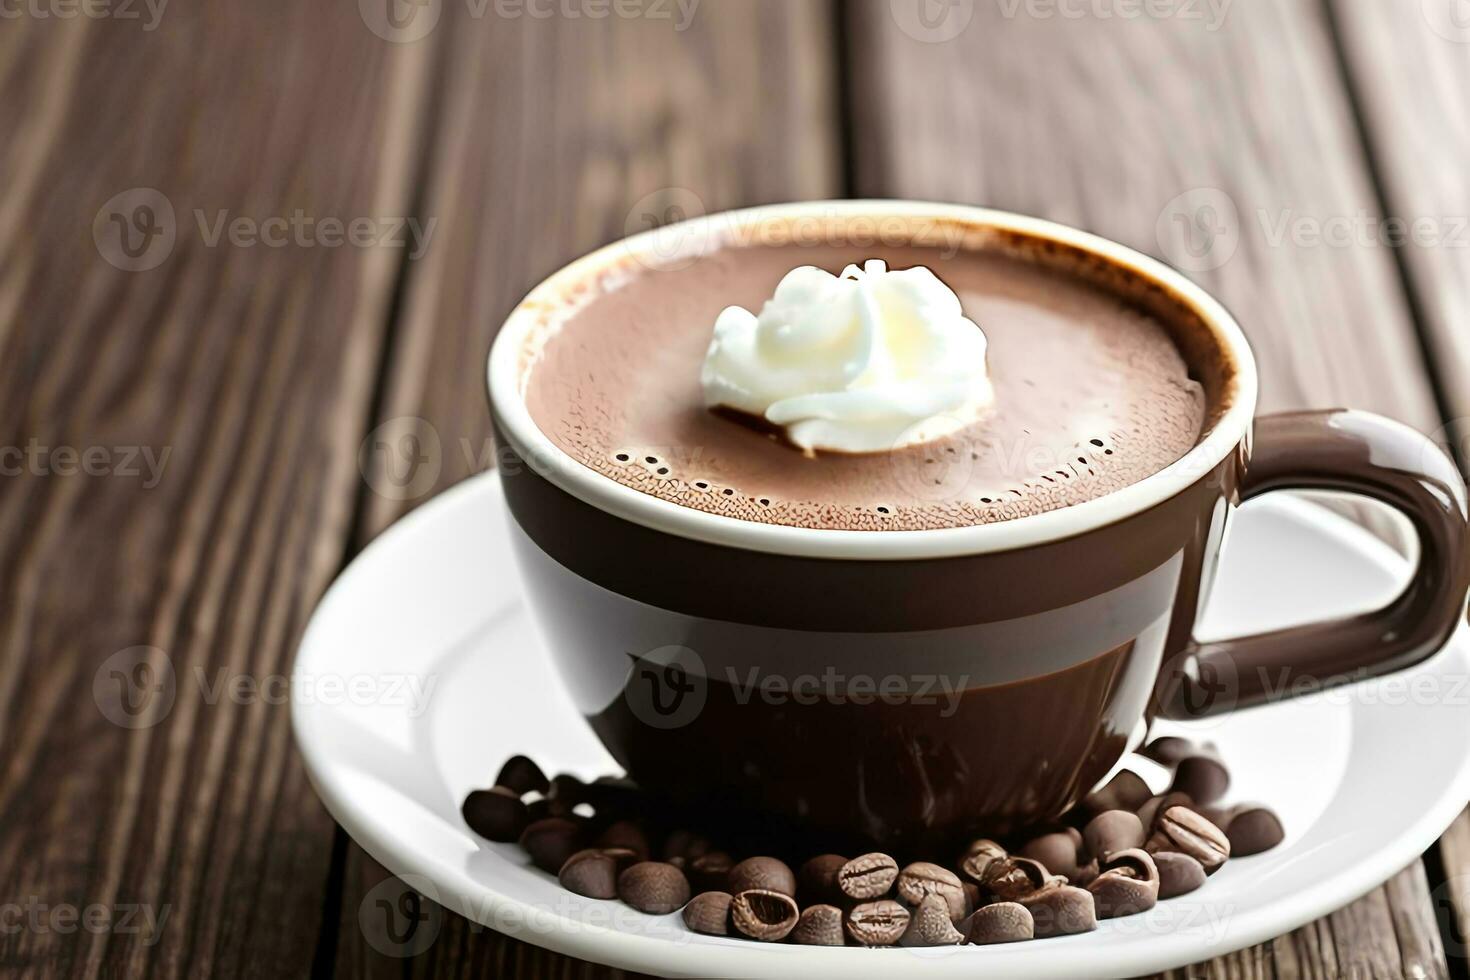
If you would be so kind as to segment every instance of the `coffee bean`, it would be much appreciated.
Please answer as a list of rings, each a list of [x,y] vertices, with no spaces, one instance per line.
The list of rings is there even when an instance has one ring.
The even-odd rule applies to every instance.
[[[765,942],[774,942],[783,939],[793,930],[799,919],[799,911],[793,897],[780,892],[758,889],[741,891],[734,896],[731,906],[731,921],[737,931],[750,938]]]
[[[602,847],[598,849],[604,854],[614,859],[619,874],[627,868],[646,859],[646,857],[626,848],[616,847]]]
[[[674,831],[665,839],[661,852],[663,859],[671,862],[675,858],[682,858],[687,864],[714,849],[712,843],[706,838],[696,833],[683,829]]]
[[[1083,807],[1088,814],[1093,815],[1115,809],[1137,811],[1153,794],[1144,780],[1131,770],[1125,769],[1119,771],[1106,785],[1089,795],[1083,802]]]
[[[1169,851],[1160,851],[1152,855],[1159,873],[1159,900],[1168,899],[1192,892],[1203,885],[1206,879],[1205,871],[1198,861],[1188,855]]]
[[[796,879],[789,866],[775,857],[759,856],[746,859],[735,865],[728,873],[728,889],[733,895],[750,890],[774,891],[793,898],[796,894]]]
[[[729,934],[732,895],[721,891],[706,891],[694,896],[683,909],[682,917],[687,927],[702,934],[722,936]]]
[[[724,851],[710,851],[689,862],[689,872],[695,887],[701,890],[723,890],[728,891],[729,873],[734,864],[732,857]]]
[[[1002,901],[1016,901],[1034,893],[1052,881],[1052,877],[1044,866],[1033,859],[1021,857],[1010,857],[991,862],[981,884],[983,890],[993,897]]]
[[[1196,744],[1190,740],[1175,736],[1161,736],[1150,741],[1139,750],[1140,754],[1164,766],[1172,768],[1185,758],[1198,752]]]
[[[651,914],[664,914],[677,910],[689,901],[691,889],[685,875],[677,868],[664,862],[643,861],[635,864],[623,871],[618,877],[618,896],[622,901],[636,909]]]
[[[846,857],[835,854],[823,854],[809,859],[803,863],[797,875],[799,895],[809,902],[822,903],[835,903],[841,900],[842,894],[838,884],[838,875],[841,869],[848,861]]]
[[[1089,932],[1096,928],[1096,914],[1092,894],[1079,887],[1054,882],[1021,900],[1033,917],[1035,938],[1043,938]]]
[[[798,922],[790,935],[791,942],[803,945],[824,946],[844,946],[846,940],[843,924],[843,916],[840,908],[827,904],[811,905],[802,912]]]
[[[558,875],[559,883],[570,892],[590,898],[609,899],[617,897],[618,861],[616,856],[598,848],[580,850],[571,855],[563,865]]]
[[[1101,867],[1098,877],[1086,888],[1093,896],[1097,916],[1104,919],[1141,913],[1155,907],[1159,893],[1159,872],[1152,858],[1143,850],[1135,848],[1116,852]]]
[[[633,852],[645,860],[649,857],[650,849],[647,836],[639,826],[631,821],[622,820],[614,823],[605,828],[596,841],[597,846],[607,848],[622,848]]]
[[[1034,935],[1034,922],[1031,912],[1023,905],[1013,902],[999,902],[976,910],[963,925],[968,942],[978,945],[984,945],[1031,940]]]
[[[1084,828],[1084,839],[1087,850],[1101,862],[1106,863],[1110,854],[1143,846],[1146,838],[1142,822],[1135,813],[1124,810],[1110,810],[1095,816]]]
[[[982,890],[978,884],[970,881],[965,881],[963,885],[966,907],[966,914],[969,915],[982,905],[983,898]]]
[[[1278,816],[1268,808],[1250,807],[1237,812],[1228,823],[1227,833],[1231,856],[1247,856],[1257,854],[1274,847],[1284,839],[1284,830]]]
[[[551,817],[570,818],[574,816],[572,805],[563,802],[542,798],[527,804],[527,815],[528,823],[533,823],[537,821]]]
[[[477,834],[491,841],[510,842],[517,840],[529,821],[528,809],[514,791],[502,786],[495,786],[488,790],[476,790],[468,794],[462,805],[462,816],[468,826]]]
[[[898,865],[893,858],[885,854],[875,852],[859,856],[846,863],[838,872],[838,884],[842,893],[850,898],[860,900],[873,899],[887,894],[898,875]]]
[[[1157,819],[1157,815],[1172,806],[1185,806],[1195,810],[1194,801],[1185,793],[1171,791],[1151,798],[1138,811],[1138,816],[1146,835],[1151,834]]]
[[[1162,812],[1155,821],[1155,830],[1144,847],[1148,852],[1173,851],[1189,855],[1199,862],[1208,875],[1221,866],[1230,855],[1230,843],[1225,834],[1204,817],[1187,807],[1175,806]]]
[[[1042,864],[1052,874],[1060,875],[1076,880],[1082,856],[1079,852],[1079,840],[1070,833],[1063,830],[1039,836],[1026,843],[1021,849],[1020,854]]]
[[[584,801],[586,792],[584,783],[577,777],[570,774],[563,773],[555,776],[550,780],[548,788],[545,792],[547,798],[565,805],[574,806]]]
[[[524,755],[517,755],[505,761],[494,783],[512,790],[518,797],[533,792],[546,793],[550,782],[536,763]]]
[[[1206,805],[1213,803],[1224,795],[1230,784],[1229,772],[1217,758],[1211,755],[1194,755],[1180,761],[1176,770],[1171,790],[1188,794],[1197,804]]]
[[[959,861],[960,872],[977,884],[983,880],[986,869],[992,861],[1007,857],[1007,851],[994,841],[982,838],[973,842]]]
[[[896,882],[895,890],[899,898],[912,907],[918,908],[929,896],[937,896],[942,899],[951,922],[959,921],[966,913],[964,890],[960,879],[952,872],[936,864],[925,862],[914,862],[901,869]]]
[[[648,806],[643,793],[629,780],[623,777],[601,776],[592,782],[581,786],[577,794],[580,798],[575,802],[585,802],[594,808],[597,818],[605,822],[638,815],[647,810]]]
[[[912,913],[908,927],[899,940],[899,945],[911,947],[927,947],[957,945],[963,942],[965,937],[954,925],[949,902],[941,894],[929,894],[924,896]],[[902,875],[899,880],[901,885],[903,880]]]
[[[568,858],[581,849],[582,825],[570,819],[558,817],[548,817],[528,824],[518,839],[519,845],[531,858],[535,865],[551,874],[558,874]]]
[[[911,917],[909,911],[898,902],[886,899],[858,904],[849,913],[846,920],[846,927],[849,937],[862,946],[888,946],[896,944],[907,931]]]

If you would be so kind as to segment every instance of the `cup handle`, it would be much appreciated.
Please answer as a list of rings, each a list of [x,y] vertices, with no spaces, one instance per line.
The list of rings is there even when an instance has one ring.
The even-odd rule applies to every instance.
[[[1407,426],[1371,413],[1342,409],[1269,415],[1254,422],[1254,441],[1239,489],[1241,501],[1278,489],[1315,489],[1359,493],[1393,506],[1409,518],[1421,543],[1418,566],[1407,588],[1383,609],[1345,618],[1219,641],[1191,643],[1161,708],[1164,718],[1195,718],[1388,673],[1422,662],[1448,641],[1464,614],[1470,579],[1466,485],[1452,460],[1428,438]]]

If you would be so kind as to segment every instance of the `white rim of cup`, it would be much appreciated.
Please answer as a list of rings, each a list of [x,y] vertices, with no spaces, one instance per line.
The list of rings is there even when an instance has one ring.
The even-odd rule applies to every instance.
[[[533,471],[572,496],[604,512],[648,528],[712,544],[783,555],[829,559],[896,560],[944,558],[1019,549],[1074,536],[1123,520],[1168,500],[1211,471],[1245,438],[1255,412],[1258,384],[1254,357],[1236,321],[1217,300],[1173,268],[1116,242],[1046,220],[967,205],[891,200],[853,200],[792,203],[713,213],[618,240],[568,264],[536,286],[508,316],[492,346],[486,370],[491,410],[509,445]],[[1182,458],[1134,484],[1090,500],[1033,515],[987,524],[924,530],[851,530],[810,528],[748,521],[683,506],[628,487],[578,462],[552,442],[533,420],[523,399],[524,352],[533,332],[547,323],[550,311],[563,310],[608,275],[642,256],[652,265],[670,260],[655,250],[656,236],[681,237],[698,243],[764,222],[851,220],[860,217],[942,221],[1055,241],[1095,255],[1159,285],[1192,307],[1235,362],[1231,389],[1224,394],[1228,406],[1211,431]]]

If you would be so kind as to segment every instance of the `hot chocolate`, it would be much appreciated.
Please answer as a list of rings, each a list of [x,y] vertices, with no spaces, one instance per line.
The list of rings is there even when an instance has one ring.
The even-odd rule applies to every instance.
[[[692,508],[763,523],[860,530],[943,528],[1003,521],[1087,501],[1142,480],[1186,454],[1199,438],[1207,416],[1206,395],[1165,321],[1077,274],[1018,254],[923,247],[871,248],[797,245],[721,247],[683,268],[657,271],[640,267],[601,288],[549,331],[526,387],[530,415],[551,440],[580,463],[634,489]],[[983,413],[935,439],[875,453],[801,452],[780,431],[744,414],[708,409],[699,379],[716,318],[732,304],[757,313],[791,269],[810,265],[831,273],[876,259],[895,270],[926,267],[958,296],[965,320],[983,330],[990,391]]]

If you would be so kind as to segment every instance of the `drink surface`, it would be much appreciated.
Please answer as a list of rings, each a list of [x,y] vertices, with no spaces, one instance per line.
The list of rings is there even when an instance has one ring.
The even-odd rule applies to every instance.
[[[1207,414],[1205,393],[1163,322],[1076,275],[1001,252],[943,252],[925,247],[760,246],[722,248],[680,269],[634,271],[575,308],[543,342],[526,383],[526,405],[541,431],[575,460],[622,484],[683,506],[751,521],[818,528],[867,530],[947,528],[1009,520],[1087,501],[1136,483],[1185,455],[1199,439]],[[733,303],[757,312],[784,275],[798,265],[813,265],[833,273],[869,258],[884,259],[892,269],[926,265],[959,296],[965,315],[985,332],[994,402],[982,418],[939,440],[886,452],[803,454],[773,432],[706,408],[699,373],[719,311]]]

